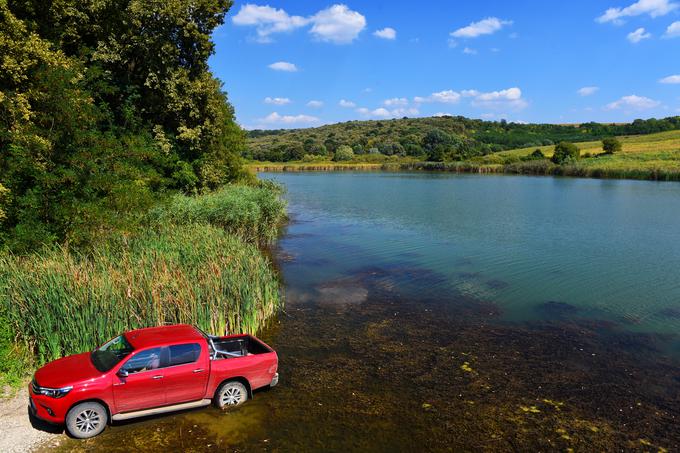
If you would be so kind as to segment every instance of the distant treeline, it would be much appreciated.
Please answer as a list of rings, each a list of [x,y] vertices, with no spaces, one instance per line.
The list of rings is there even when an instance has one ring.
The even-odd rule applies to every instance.
[[[619,124],[584,123],[579,125],[525,124],[502,121],[485,121],[461,117],[444,116],[425,118],[408,118],[373,121],[353,121],[306,129],[284,130],[253,130],[248,132],[248,145],[243,157],[260,161],[283,162],[297,160],[311,160],[320,156],[330,158],[342,147],[343,151],[349,147],[355,155],[370,154],[390,156],[412,156],[432,161],[458,161],[509,149],[549,145],[563,141],[576,142],[591,141],[613,136],[647,134],[680,129],[680,116],[661,119],[636,120],[631,123]]]

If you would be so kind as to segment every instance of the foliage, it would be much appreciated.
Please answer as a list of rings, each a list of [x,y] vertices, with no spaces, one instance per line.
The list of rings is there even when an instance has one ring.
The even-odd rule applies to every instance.
[[[580,156],[580,151],[578,147],[574,144],[569,142],[559,142],[556,146],[551,159],[553,163],[560,164],[570,161],[578,159]]]
[[[347,161],[352,160],[354,156],[354,152],[350,146],[345,145],[341,145],[336,151],[333,158],[334,161]]]
[[[578,142],[597,140],[617,135],[629,135],[646,134],[680,129],[680,116],[661,119],[637,120],[628,124],[610,124],[588,123],[579,125],[525,124],[470,119],[458,116],[423,118],[408,118],[374,121],[353,121],[314,128],[290,130],[257,130],[248,132],[247,150],[242,154],[247,158],[259,161],[282,162],[301,160],[305,155],[316,156],[332,152],[342,145],[350,146],[355,151],[355,161],[358,155],[376,153],[387,155],[407,156],[434,161],[460,161],[493,154],[500,151],[517,148],[551,146],[561,141]],[[303,157],[296,157],[300,145],[304,150]]]
[[[131,0],[122,4],[113,0],[44,2],[37,0],[0,0],[0,182],[11,194],[0,206],[6,217],[0,245],[22,253],[59,240],[82,246],[121,229],[133,229],[140,215],[171,190],[193,191],[212,189],[241,176],[240,157],[245,148],[245,137],[238,125],[219,81],[210,72],[206,61],[213,51],[211,32],[221,23],[232,2],[225,0],[170,0],[163,2],[148,0]]]
[[[602,140],[602,148],[605,154],[612,154],[620,152],[622,149],[622,144],[619,140],[614,137],[609,137],[611,138],[606,138]]]
[[[277,187],[257,187],[241,186],[227,186],[216,192],[207,194],[197,197],[191,197],[183,195],[176,195],[167,202],[151,210],[149,214],[150,224],[159,226],[207,223],[221,228],[250,242],[264,244],[272,241],[278,233],[278,229],[285,217],[285,202],[278,196],[281,190]]]
[[[170,323],[190,323],[212,332],[257,332],[280,304],[277,281],[269,262],[254,245],[250,245],[216,227],[206,224],[186,225],[157,229],[149,229],[129,238],[121,237],[89,255],[83,255],[63,247],[48,248],[35,255],[21,256],[6,255],[0,258],[0,303],[21,343],[35,353],[40,364],[64,355],[88,350],[127,329]]]
[[[541,159],[545,158],[545,156],[541,150],[539,149],[535,149],[530,155],[531,158],[534,159]]]

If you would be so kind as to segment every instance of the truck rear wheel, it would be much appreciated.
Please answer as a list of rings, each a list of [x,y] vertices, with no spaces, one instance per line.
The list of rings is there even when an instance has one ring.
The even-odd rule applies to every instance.
[[[67,414],[65,421],[66,428],[68,432],[73,438],[84,439],[93,437],[101,433],[106,427],[108,420],[108,415],[106,409],[101,404],[94,402],[85,402],[74,406]]]
[[[236,381],[230,381],[222,384],[218,389],[215,395],[214,403],[218,408],[223,409],[230,407],[235,407],[244,403],[248,397],[247,389],[243,383]]]

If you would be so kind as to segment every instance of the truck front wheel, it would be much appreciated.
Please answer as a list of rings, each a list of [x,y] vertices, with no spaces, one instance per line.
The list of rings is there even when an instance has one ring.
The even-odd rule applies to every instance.
[[[221,409],[238,406],[244,403],[248,397],[247,389],[243,383],[236,381],[229,381],[221,385],[216,392],[214,402],[217,407]]]
[[[84,439],[93,437],[101,433],[106,427],[108,420],[108,415],[106,409],[101,404],[94,402],[85,402],[74,406],[67,414],[65,421],[66,428],[68,432],[73,438]]]

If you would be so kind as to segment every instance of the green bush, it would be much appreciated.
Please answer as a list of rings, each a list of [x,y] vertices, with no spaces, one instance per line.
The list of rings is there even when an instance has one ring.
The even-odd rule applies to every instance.
[[[622,143],[616,138],[612,137],[610,138],[606,138],[602,140],[604,154],[612,154],[620,152],[622,149]]]
[[[341,145],[336,151],[333,160],[336,161],[348,161],[354,159],[354,152],[352,148],[346,145]]]
[[[51,248],[29,256],[3,255],[0,259],[0,307],[18,340],[30,350],[41,364],[68,354],[90,350],[124,330],[167,323],[188,323],[216,333],[233,332],[257,332],[280,305],[277,279],[269,261],[257,248],[218,228],[205,224],[188,224],[155,230],[150,229],[130,238],[122,237],[90,255],[82,255],[61,247]],[[6,358],[8,334],[3,326],[3,362]]]
[[[551,161],[556,164],[562,164],[566,163],[570,161],[577,160],[580,156],[580,151],[578,147],[574,144],[569,142],[561,142],[556,145]]]

